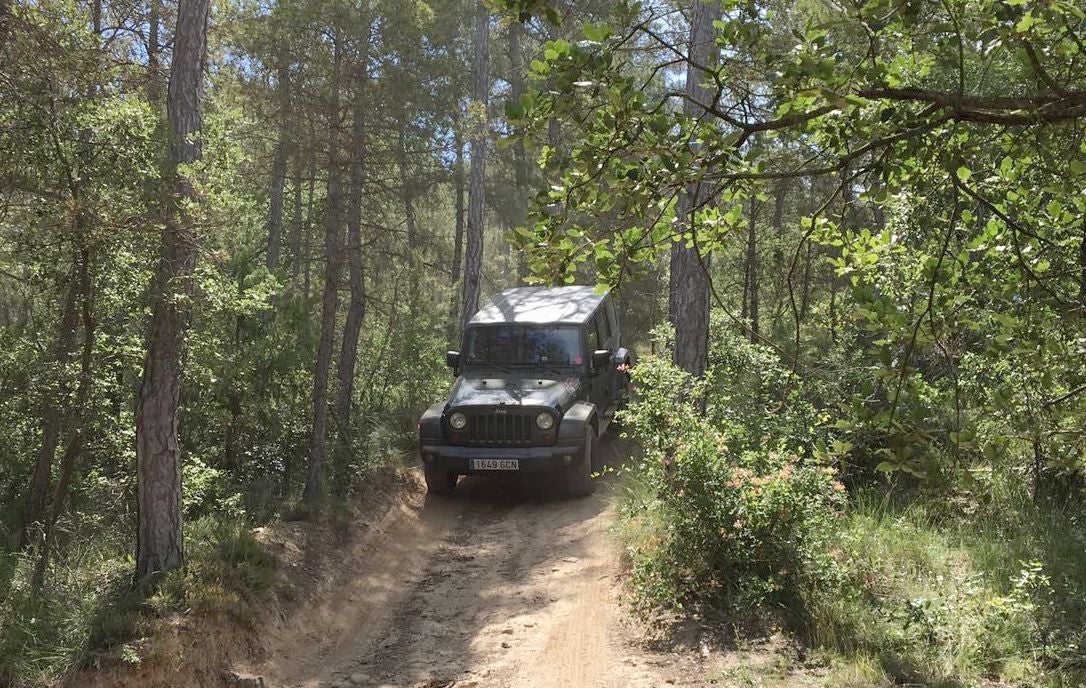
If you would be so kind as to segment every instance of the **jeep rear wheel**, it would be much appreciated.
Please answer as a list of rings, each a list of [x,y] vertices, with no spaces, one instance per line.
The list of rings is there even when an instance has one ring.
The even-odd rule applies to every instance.
[[[592,477],[593,434],[592,427],[588,425],[582,451],[566,469],[566,491],[569,495],[580,497],[591,495],[595,489],[595,483]]]
[[[424,465],[423,468],[425,481],[427,488],[427,492],[431,494],[446,495],[452,492],[456,485],[458,478],[458,474],[446,470],[435,466]]]

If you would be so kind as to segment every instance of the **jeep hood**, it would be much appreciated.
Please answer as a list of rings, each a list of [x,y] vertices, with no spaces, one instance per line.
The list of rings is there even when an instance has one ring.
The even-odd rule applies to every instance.
[[[495,378],[481,376],[459,376],[450,393],[447,407],[518,405],[558,408],[563,412],[569,408],[579,395],[582,382],[573,376],[560,378],[551,377]]]

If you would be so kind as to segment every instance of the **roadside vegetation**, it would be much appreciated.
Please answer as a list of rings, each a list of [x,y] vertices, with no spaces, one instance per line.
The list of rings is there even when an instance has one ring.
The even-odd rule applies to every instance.
[[[626,544],[635,603],[646,614],[659,606],[700,617],[730,640],[762,637],[783,628],[829,665],[828,685],[973,685],[993,681],[1009,685],[1066,686],[1086,681],[1086,509],[1077,495],[1032,493],[1028,445],[991,459],[979,451],[925,478],[884,471],[876,448],[853,445],[855,433],[835,420],[832,410],[851,384],[862,384],[863,370],[827,383],[801,379],[780,362],[776,353],[736,335],[722,319],[714,323],[709,371],[699,382],[667,361],[665,341],[658,356],[644,358],[636,370],[637,399],[624,414],[626,430],[643,448],[624,485],[622,536]]]

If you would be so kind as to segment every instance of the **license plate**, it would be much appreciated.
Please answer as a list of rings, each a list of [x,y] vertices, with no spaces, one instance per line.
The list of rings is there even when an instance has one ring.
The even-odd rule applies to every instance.
[[[515,459],[471,459],[469,465],[472,470],[510,470],[514,471],[519,470],[519,460]]]

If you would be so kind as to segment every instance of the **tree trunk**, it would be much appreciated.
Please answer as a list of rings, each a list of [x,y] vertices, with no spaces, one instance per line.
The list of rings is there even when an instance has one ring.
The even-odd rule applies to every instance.
[[[800,320],[805,321],[808,314],[810,293],[812,250],[810,238],[806,242],[806,254],[804,264],[800,310]]]
[[[552,116],[548,118],[547,127],[547,135],[548,145],[555,150],[561,150],[561,124],[557,117]],[[554,41],[560,37],[558,28],[548,22],[546,25],[547,36],[549,40]],[[556,90],[559,86],[555,84],[553,77],[548,79],[547,88],[552,91]]]
[[[56,377],[56,395],[47,395],[42,408],[42,442],[35,465],[20,544],[24,546],[29,544],[35,530],[41,527],[46,505],[46,498],[62,424],[73,410],[82,410],[83,404],[70,405],[68,398],[69,389],[67,365],[72,357],[79,315],[77,309],[79,302],[85,307],[90,295],[90,278],[89,251],[86,245],[89,219],[83,207],[82,189],[78,172],[69,171],[67,175],[71,206],[74,210],[72,225],[78,246],[75,255],[53,357]],[[101,38],[102,0],[93,0],[91,8],[91,30],[94,36]],[[90,155],[90,130],[85,128],[79,132],[79,164],[83,164]],[[87,101],[95,100],[99,89],[97,82],[91,82],[84,95]],[[47,537],[48,525],[44,529]],[[61,410],[62,403],[67,409]]]
[[[669,316],[675,328],[674,363],[681,368],[697,376],[704,375],[708,359],[709,282],[697,242],[694,214],[708,199],[709,190],[706,184],[693,181],[680,195],[677,211],[677,221],[683,225],[682,231],[692,233],[692,246],[685,240],[673,245],[670,265]],[[692,117],[701,116],[713,95],[701,85],[707,74],[696,65],[708,65],[713,61],[714,43],[712,22],[719,13],[719,5],[696,1],[694,5],[690,23],[689,59],[685,87],[688,97],[684,102],[684,110]]]
[[[405,103],[401,115],[401,125],[398,133],[397,148],[397,164],[406,223],[407,255],[410,285],[410,300],[412,312],[415,312],[420,295],[419,291],[421,278],[419,264],[425,253],[425,247],[420,244],[414,204],[414,183],[410,176],[407,154],[408,150],[408,140],[406,131],[409,126],[407,108]]]
[[[353,398],[359,338],[365,315],[365,288],[361,234],[362,202],[365,177],[367,147],[364,106],[369,76],[366,71],[369,39],[368,35],[357,77],[350,148],[351,152],[351,165],[348,191],[347,240],[347,252],[349,271],[350,299],[343,334],[338,367],[338,393],[336,403],[336,421],[338,436],[337,472],[343,468],[344,458],[351,449]],[[346,485],[347,481],[343,480],[336,483]]]
[[[1079,257],[1080,265],[1079,291],[1080,313],[1086,318],[1086,217],[1082,222],[1082,236],[1080,244],[1080,253]]]
[[[464,209],[465,201],[465,180],[463,158],[464,147],[457,120],[454,124],[455,161],[453,170],[455,202],[455,228],[453,248],[453,256],[450,273],[451,292],[446,336],[449,343],[453,348],[459,348],[455,341],[457,332],[459,295],[459,290],[463,264],[463,248],[465,225]]]
[[[159,104],[162,99],[162,84],[160,58],[160,42],[161,4],[160,0],[149,0],[148,17],[148,32],[146,49],[148,73],[147,90],[149,100],[153,104]]]
[[[11,0],[0,0],[0,54],[1,56],[6,46],[7,39],[10,32],[11,17],[12,11],[12,5]]]
[[[309,168],[306,199],[306,216],[302,231],[301,244],[301,265],[303,272],[303,295],[305,302],[309,301],[311,290],[311,273],[312,263],[311,259],[312,229],[314,222],[314,207],[313,203],[315,190],[315,160],[311,158]]]
[[[340,77],[342,57],[342,48],[338,29],[334,29],[333,45],[333,71],[329,115],[327,206],[324,247],[325,251],[325,277],[323,291],[320,335],[314,373],[312,402],[314,417],[310,445],[310,459],[308,476],[303,495],[305,502],[311,506],[316,506],[324,494],[324,471],[327,449],[328,381],[336,324],[340,267],[341,237],[343,216],[341,178],[341,167],[338,130],[340,119]]]
[[[72,355],[78,323],[78,304],[81,286],[77,273],[80,269],[77,262],[73,267],[73,272],[70,276],[54,347],[52,360],[57,387],[55,391],[47,392],[43,401],[41,415],[42,437],[32,477],[20,543],[21,547],[29,546],[35,541],[43,528],[43,519],[53,466],[62,426],[62,406],[65,402],[69,392],[66,369]]]
[[[292,191],[292,215],[289,235],[291,284],[296,284],[301,256],[302,225],[303,221],[302,208],[302,184],[303,172],[300,160],[296,162]]]
[[[45,523],[42,544],[32,578],[32,589],[37,592],[41,588],[48,565],[49,557],[57,521],[61,513],[75,473],[75,467],[86,441],[88,419],[87,415],[93,378],[93,355],[95,336],[95,324],[93,314],[93,299],[91,279],[90,252],[86,247],[80,247],[79,258],[79,285],[83,331],[83,339],[79,379],[74,408],[77,419],[60,463],[60,473]]]
[[[182,350],[188,323],[196,253],[195,227],[184,204],[197,201],[195,188],[178,167],[196,162],[201,156],[200,130],[202,125],[201,96],[210,0],[179,0],[177,23],[167,99],[167,116],[170,137],[168,158],[176,201],[167,214],[152,291],[152,311],[148,346],[136,411],[138,528],[136,552],[136,580],[142,580],[150,574],[178,568],[183,562],[181,482],[181,460],[178,433],[178,415]]]
[[[522,226],[527,216],[528,198],[528,163],[524,142],[518,139],[513,144],[515,199],[511,223],[514,228]],[[510,79],[511,99],[518,104],[525,91],[523,61],[521,51],[522,24],[514,21],[509,26],[508,48],[510,67]],[[528,273],[527,264],[523,250],[517,256],[517,272],[518,282],[522,282]]]
[[[417,248],[417,224],[414,206],[414,190],[413,183],[410,177],[407,156],[407,142],[406,129],[409,125],[407,121],[406,112],[401,119],[401,126],[398,133],[397,150],[397,167],[400,178],[402,199],[404,204],[407,236],[407,243],[412,257],[416,256],[415,252]]]
[[[289,70],[284,59],[277,72],[277,90],[280,100],[279,115],[280,119],[278,140],[272,166],[271,179],[270,205],[267,226],[268,244],[266,256],[266,268],[273,272],[278,269],[281,250],[285,184],[291,137],[290,127],[291,109]]]
[[[760,332],[760,312],[757,236],[756,225],[760,206],[757,200],[752,198],[750,204],[750,212],[746,258],[747,266],[747,289],[749,301],[749,319],[750,325],[749,338],[752,343],[758,343]]]
[[[484,236],[485,204],[485,177],[487,146],[487,119],[485,115],[477,124],[471,146],[471,161],[466,256],[461,317],[462,325],[466,324],[478,309],[481,287],[481,276]],[[484,3],[480,0],[476,7],[473,71],[473,99],[485,112],[489,87],[488,64],[488,45],[489,15]]]
[[[240,376],[235,376],[230,382],[230,387],[226,394],[226,404],[230,417],[226,427],[223,455],[223,466],[229,469],[234,469],[239,465],[242,447],[241,442],[242,437],[241,426],[244,415],[242,403],[243,396],[241,387],[244,379]],[[245,328],[245,314],[237,313],[234,317],[234,330],[231,351],[236,353],[242,351],[243,332]],[[239,280],[236,286],[239,300],[244,296],[244,280]]]
[[[787,281],[784,268],[784,253],[783,249],[784,237],[784,207],[789,187],[785,181],[779,181],[775,187],[776,196],[774,200],[774,206],[772,224],[776,243],[774,247],[772,256],[774,273],[776,276],[774,290],[774,311],[773,320],[774,328],[778,325],[784,309],[783,286]]]

